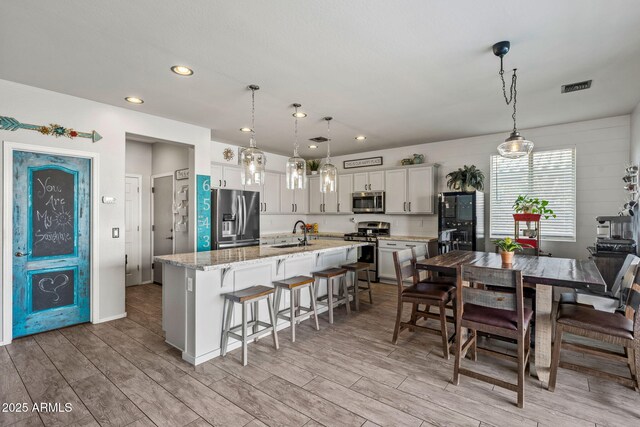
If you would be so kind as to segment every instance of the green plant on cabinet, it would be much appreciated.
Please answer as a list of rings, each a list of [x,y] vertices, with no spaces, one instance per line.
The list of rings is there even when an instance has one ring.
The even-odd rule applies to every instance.
[[[474,165],[469,166],[465,165],[463,167],[446,175],[448,188],[452,190],[459,191],[471,192],[475,190],[480,190],[481,192],[484,188],[484,173]]]

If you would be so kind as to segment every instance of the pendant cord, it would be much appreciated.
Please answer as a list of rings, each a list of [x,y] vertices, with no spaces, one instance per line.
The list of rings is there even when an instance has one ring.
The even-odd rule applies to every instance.
[[[298,118],[297,114],[298,112],[298,108],[296,105],[295,109],[295,113],[294,116],[295,120],[294,125],[294,158],[297,158],[298,156],[299,143],[298,142]]]
[[[510,86],[509,97],[507,97],[506,87],[506,83],[504,78],[503,59],[504,58],[500,57],[501,64],[499,73],[502,83],[502,88],[504,99],[507,105],[510,105],[513,101],[513,110],[512,117],[514,125],[513,126],[513,132],[517,132],[516,119],[516,114],[517,110],[516,106],[517,102],[517,86],[516,88],[517,80],[517,69],[513,69],[512,81]]]
[[[254,148],[256,147],[255,134],[255,89],[251,87],[252,95],[252,107],[251,116],[252,114],[251,123],[251,138],[250,145],[253,149]]]
[[[327,153],[326,164],[330,164],[331,162],[331,157],[330,148],[331,144],[330,131],[330,120],[331,119],[327,120],[327,127],[328,125],[327,132],[327,140],[328,138],[327,145]]]

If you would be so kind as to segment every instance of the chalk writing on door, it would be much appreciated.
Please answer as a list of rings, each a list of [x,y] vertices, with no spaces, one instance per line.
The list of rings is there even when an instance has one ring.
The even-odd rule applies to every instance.
[[[32,311],[38,311],[70,305],[74,303],[74,291],[75,269],[68,269],[70,270],[43,272],[31,275],[32,301]]]
[[[32,170],[30,186],[32,204],[31,209],[31,257],[55,256],[73,254],[75,247],[76,222],[75,213],[75,197],[76,183],[74,174],[55,168]]]

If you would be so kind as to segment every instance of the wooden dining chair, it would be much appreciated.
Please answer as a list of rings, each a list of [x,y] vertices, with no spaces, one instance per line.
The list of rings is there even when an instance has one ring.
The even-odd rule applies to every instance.
[[[456,277],[446,276],[441,276],[433,272],[425,270],[416,269],[414,273],[414,284],[420,281],[434,282],[439,283],[445,283],[454,285],[456,281]],[[437,250],[437,242],[432,242],[435,244],[431,245],[424,243],[417,244],[411,248],[414,261],[414,268],[418,261],[421,261],[432,257],[438,255]]]
[[[595,294],[585,290],[575,290],[574,292],[562,293],[560,299],[560,304],[580,304],[590,306],[600,311],[614,312],[626,304],[623,295],[627,289],[631,287],[633,283],[640,264],[640,257],[628,253],[609,291],[603,294]]]
[[[443,355],[445,359],[449,359],[449,347],[450,339],[448,335],[447,326],[446,306],[454,297],[455,286],[453,284],[435,283],[424,281],[415,281],[415,263],[411,249],[404,249],[393,253],[398,292],[397,311],[396,321],[392,340],[393,344],[397,344],[398,336],[402,330],[406,329],[442,335]],[[436,329],[423,325],[418,325],[417,321],[422,318],[427,319],[435,319],[440,321],[440,328]],[[402,313],[404,304],[412,304],[411,319],[407,322],[402,322]],[[430,313],[430,306],[438,307],[438,313]],[[426,305],[425,309],[420,309],[419,305]]]
[[[524,392],[525,372],[529,371],[530,347],[530,327],[533,311],[524,305],[522,273],[517,270],[462,265],[457,267],[456,305],[456,353],[453,380],[454,385],[459,385],[459,376],[464,375],[517,392],[517,404],[521,409],[524,404]],[[477,360],[477,352],[483,352],[497,357],[517,360],[518,368],[517,383],[511,383],[462,367],[461,362],[468,349],[471,351],[472,360]],[[497,336],[515,340],[517,344],[517,356],[477,347],[477,332],[482,332]],[[470,334],[463,344],[462,328],[468,328]],[[486,285],[478,288],[463,286],[464,282]]]
[[[640,314],[638,313],[640,304],[640,272],[637,272],[631,288],[626,288],[623,292],[626,304],[626,315],[620,312],[612,313],[577,304],[562,304],[558,311],[556,321],[556,331],[553,347],[551,369],[548,390],[554,392],[556,384],[558,367],[564,368],[613,381],[633,388],[640,392]],[[582,365],[560,361],[561,349],[577,351],[607,359],[622,362],[628,366],[630,373],[630,378],[606,372]],[[623,347],[624,353],[612,351],[584,344],[563,342],[563,336],[566,333],[577,335],[591,339]]]

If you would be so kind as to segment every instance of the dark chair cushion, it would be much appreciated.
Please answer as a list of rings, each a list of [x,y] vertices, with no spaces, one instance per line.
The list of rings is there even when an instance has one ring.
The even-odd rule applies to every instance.
[[[431,278],[423,280],[425,282],[437,283],[441,283],[453,285],[455,286],[457,279],[456,277],[446,276],[434,276]]]
[[[633,339],[633,321],[625,317],[619,313],[612,313],[596,310],[592,308],[580,305],[565,304],[559,307],[557,318],[557,323],[575,327],[627,339]]]
[[[447,284],[435,283],[423,281],[404,289],[402,295],[406,297],[430,299],[440,301],[447,301],[453,293],[456,287]]]
[[[465,303],[462,318],[466,320],[487,325],[513,330],[517,330],[517,312],[514,310],[509,310],[487,307],[470,303]],[[525,330],[532,318],[533,312],[531,309],[524,307],[524,314]]]

